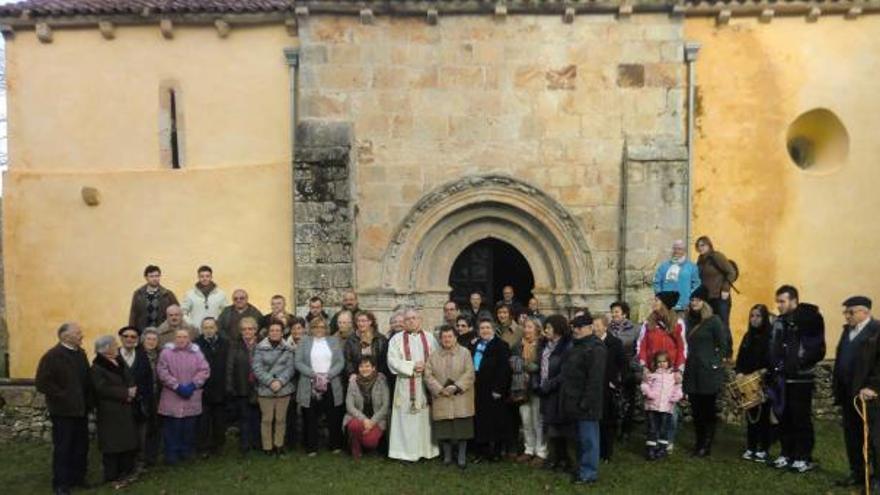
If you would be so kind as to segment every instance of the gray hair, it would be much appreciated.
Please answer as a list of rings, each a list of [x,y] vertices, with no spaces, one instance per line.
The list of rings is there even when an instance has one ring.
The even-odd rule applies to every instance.
[[[159,336],[159,332],[157,328],[152,326],[149,326],[144,329],[141,336],[141,341],[142,343],[147,335],[148,334],[152,334],[156,336],[157,337]]]
[[[94,346],[96,354],[103,354],[107,350],[114,344],[116,339],[112,336],[108,335],[98,337],[95,341]]]
[[[389,319],[389,324],[393,324],[395,319],[399,317],[404,317],[404,312],[402,309],[398,309],[392,313]]]

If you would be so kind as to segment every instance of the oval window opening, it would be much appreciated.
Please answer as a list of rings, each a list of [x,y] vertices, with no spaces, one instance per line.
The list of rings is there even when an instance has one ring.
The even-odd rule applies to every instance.
[[[793,163],[801,169],[809,172],[826,173],[835,171],[844,164],[848,156],[849,148],[849,137],[845,127],[838,117],[828,109],[815,109],[802,114],[789,125],[786,141],[788,153]]]

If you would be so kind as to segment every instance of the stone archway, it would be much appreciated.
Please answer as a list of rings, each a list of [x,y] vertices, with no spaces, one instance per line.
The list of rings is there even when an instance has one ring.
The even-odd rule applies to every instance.
[[[595,288],[593,266],[585,235],[575,219],[559,203],[539,189],[516,178],[500,175],[466,177],[437,187],[416,203],[398,227],[383,257],[382,266],[382,292],[396,301],[414,303],[429,309],[440,308],[449,295],[448,275],[457,256],[466,248],[481,239],[494,238],[516,247],[529,262],[534,276],[534,294],[547,309],[564,309],[587,303]]]

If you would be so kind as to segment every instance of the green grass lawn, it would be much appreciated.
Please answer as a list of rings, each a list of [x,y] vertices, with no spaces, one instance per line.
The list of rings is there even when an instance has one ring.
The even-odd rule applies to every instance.
[[[739,459],[744,436],[741,428],[725,427],[720,432],[711,458],[697,460],[686,455],[691,439],[691,425],[685,425],[672,456],[666,460],[650,463],[642,459],[642,438],[635,438],[618,448],[612,463],[601,465],[599,485],[577,488],[561,475],[510,463],[469,465],[466,471],[446,467],[435,461],[406,465],[372,456],[357,463],[347,456],[323,452],[315,458],[307,458],[300,452],[290,454],[287,459],[266,458],[258,453],[243,459],[236,454],[234,438],[228,443],[226,456],[196,461],[175,468],[157,467],[124,491],[131,493],[164,494],[278,494],[301,493],[444,494],[577,493],[581,492],[649,494],[687,493],[726,494],[797,494],[848,493],[834,487],[833,482],[846,474],[846,460],[840,428],[836,423],[820,422],[817,426],[817,447],[815,456],[821,468],[806,475],[784,473]],[[50,445],[37,443],[0,444],[0,488],[4,494],[48,494],[50,486]],[[94,448],[90,456],[89,480],[96,483],[100,478],[100,456]],[[112,493],[110,486],[104,486],[89,493]]]

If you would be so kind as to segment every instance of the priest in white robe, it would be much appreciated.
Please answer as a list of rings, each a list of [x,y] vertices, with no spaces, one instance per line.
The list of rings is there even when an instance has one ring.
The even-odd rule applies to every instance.
[[[429,356],[438,349],[437,341],[431,333],[423,331],[421,327],[421,317],[416,309],[408,309],[404,315],[405,332],[396,333],[389,343],[387,358],[389,370],[397,376],[393,398],[389,445],[389,458],[410,461],[417,461],[421,458],[433,458],[439,455],[439,449],[432,439],[430,407],[423,378],[424,368]]]

